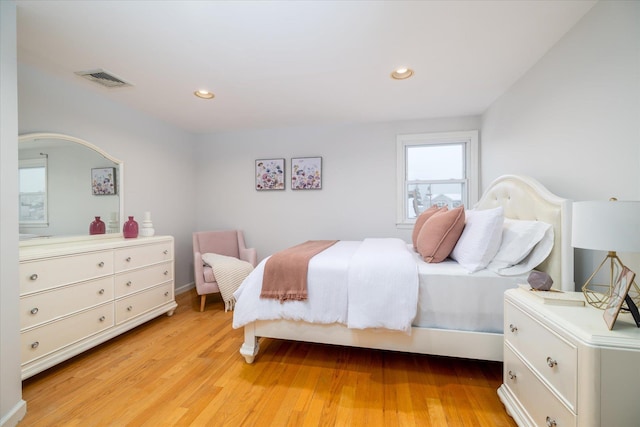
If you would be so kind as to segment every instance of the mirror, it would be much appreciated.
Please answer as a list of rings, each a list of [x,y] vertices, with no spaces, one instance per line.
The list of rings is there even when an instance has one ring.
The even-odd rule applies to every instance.
[[[19,136],[20,197],[19,205],[20,231],[20,241],[40,240],[41,238],[90,236],[90,224],[98,215],[105,224],[105,233],[110,237],[122,232],[123,204],[123,163],[87,141],[66,135],[50,133],[34,133]]]

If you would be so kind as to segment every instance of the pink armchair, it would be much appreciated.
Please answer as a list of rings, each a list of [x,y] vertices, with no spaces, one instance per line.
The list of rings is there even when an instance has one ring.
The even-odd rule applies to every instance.
[[[207,294],[219,293],[220,291],[211,268],[203,263],[202,254],[207,253],[214,253],[227,256],[235,257],[250,263],[255,267],[257,263],[257,251],[253,248],[246,248],[243,232],[239,230],[231,230],[227,231],[216,231],[194,232],[193,237],[194,267],[195,284],[197,292],[201,297],[200,312],[204,311]]]

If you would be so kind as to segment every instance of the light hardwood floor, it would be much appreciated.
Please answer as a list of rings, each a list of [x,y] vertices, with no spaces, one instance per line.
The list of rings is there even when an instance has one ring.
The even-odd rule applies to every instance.
[[[225,313],[219,296],[209,297],[205,312],[200,314],[195,290],[177,296],[179,305],[173,317],[162,316],[102,345],[23,382],[23,397],[27,402],[27,414],[19,426],[368,426],[516,426],[497,397],[496,391],[501,382],[502,363],[476,361],[263,339],[260,353],[251,366],[237,353],[243,338],[242,330],[231,329],[231,312]]]

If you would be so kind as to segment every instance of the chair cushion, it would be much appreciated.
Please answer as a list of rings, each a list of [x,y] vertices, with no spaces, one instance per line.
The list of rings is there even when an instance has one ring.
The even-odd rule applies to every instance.
[[[207,282],[214,282],[216,281],[213,270],[210,266],[206,265],[205,264],[203,273],[204,275],[204,281]]]

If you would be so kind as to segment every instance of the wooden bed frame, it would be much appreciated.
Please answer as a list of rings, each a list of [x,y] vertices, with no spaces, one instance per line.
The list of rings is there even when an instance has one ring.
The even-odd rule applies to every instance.
[[[259,351],[259,337],[398,351],[484,360],[503,361],[503,334],[440,329],[419,327],[413,327],[410,335],[395,331],[375,329],[369,330],[350,329],[340,324],[315,324],[299,321],[282,320],[254,321],[244,327],[245,340],[239,351],[248,363],[252,363]],[[503,206],[506,218],[526,220],[540,220],[551,224],[554,228],[554,246],[550,255],[537,269],[548,273],[554,281],[554,288],[567,291],[574,291],[573,270],[573,250],[571,246],[571,202],[553,194],[533,178],[511,175],[505,175],[493,181],[474,208],[485,209]]]

